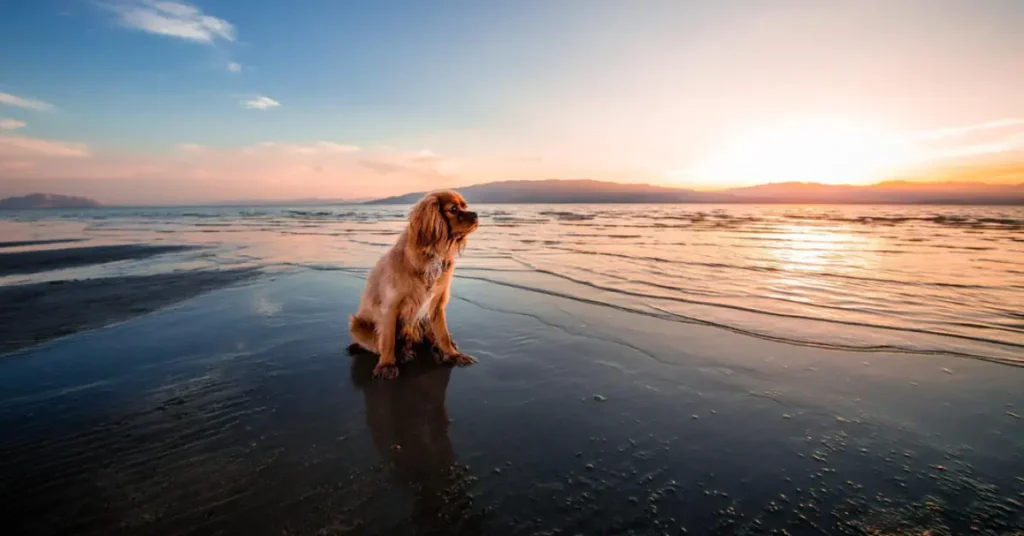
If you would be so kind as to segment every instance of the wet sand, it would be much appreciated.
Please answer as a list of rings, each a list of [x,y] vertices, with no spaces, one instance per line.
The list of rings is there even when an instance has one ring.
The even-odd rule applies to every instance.
[[[0,287],[0,355],[80,331],[102,327],[142,315],[215,289],[231,285],[258,275],[252,270],[189,271],[141,276],[130,276],[77,280],[65,280]]]
[[[78,239],[70,238],[68,239],[49,239],[31,240],[9,241],[0,241],[0,248],[11,248],[31,246],[51,245],[65,243],[82,242],[87,239]]]
[[[350,355],[345,323],[362,290],[361,275],[340,271],[300,271],[210,293],[114,326],[72,335],[0,359],[0,515],[11,534],[662,534],[1014,534],[1024,531],[1024,368],[940,355],[852,352],[791,345],[467,279],[457,279],[448,318],[460,349],[481,359],[475,366],[454,369],[433,365],[427,357],[404,367],[396,382],[371,380],[372,356]]]
[[[167,253],[173,253],[195,249],[195,246],[169,245],[126,244],[122,245],[107,245],[70,248],[45,249],[0,253],[0,276],[36,273],[68,268],[144,258]],[[25,241],[14,244],[29,245],[51,244],[55,241]],[[60,240],[59,242],[67,242],[70,240]]]

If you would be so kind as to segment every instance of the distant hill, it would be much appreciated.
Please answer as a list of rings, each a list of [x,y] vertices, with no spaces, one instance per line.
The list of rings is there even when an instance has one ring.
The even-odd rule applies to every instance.
[[[627,184],[589,180],[545,180],[541,181],[510,181],[487,183],[457,189],[469,202],[492,204],[515,203],[802,203],[841,204],[971,204],[1024,205],[1024,184],[996,185],[963,182],[929,183],[894,181],[865,186],[829,185],[814,183],[777,183],[712,192],[706,192],[641,184]],[[427,192],[416,192],[372,201],[367,204],[412,204]]]
[[[521,180],[480,184],[456,189],[471,203],[680,203],[707,202],[728,202],[729,197],[720,194],[642,184],[628,184],[590,180],[549,180],[533,181]],[[416,192],[402,195],[371,201],[367,204],[412,204],[427,192]]]
[[[53,194],[36,193],[17,197],[11,197],[0,199],[0,209],[31,209],[54,208],[89,208],[101,206],[99,202],[88,198]]]

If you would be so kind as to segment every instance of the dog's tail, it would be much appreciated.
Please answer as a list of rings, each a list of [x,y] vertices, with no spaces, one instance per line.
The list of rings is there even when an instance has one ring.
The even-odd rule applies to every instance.
[[[355,343],[364,349],[377,354],[376,334],[375,325],[372,321],[352,315],[349,322],[350,328],[350,333]]]

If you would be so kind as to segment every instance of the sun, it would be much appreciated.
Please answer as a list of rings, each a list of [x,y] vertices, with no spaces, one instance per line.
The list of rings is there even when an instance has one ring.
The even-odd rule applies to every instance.
[[[708,187],[740,186],[781,182],[814,182],[826,184],[867,184],[883,180],[894,171],[897,160],[897,144],[893,143],[893,137],[878,129],[874,129],[851,122],[829,119],[814,119],[767,126],[751,130],[733,139],[687,170],[684,180],[690,184]]]

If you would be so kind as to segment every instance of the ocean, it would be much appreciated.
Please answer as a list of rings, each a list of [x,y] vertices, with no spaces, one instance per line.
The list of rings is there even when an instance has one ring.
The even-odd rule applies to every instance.
[[[457,280],[484,280],[524,292],[543,293],[688,324],[704,324],[768,340],[848,350],[945,354],[1024,365],[1024,207],[708,205],[477,205],[483,224],[472,237],[457,270]],[[14,211],[0,212],[0,236],[8,245],[3,252],[129,244],[195,246],[148,257],[48,270],[26,270],[0,276],[0,287],[61,280],[147,275],[194,270],[252,268],[270,274],[300,270],[366,272],[402,230],[408,206],[323,206],[181,207]]]

